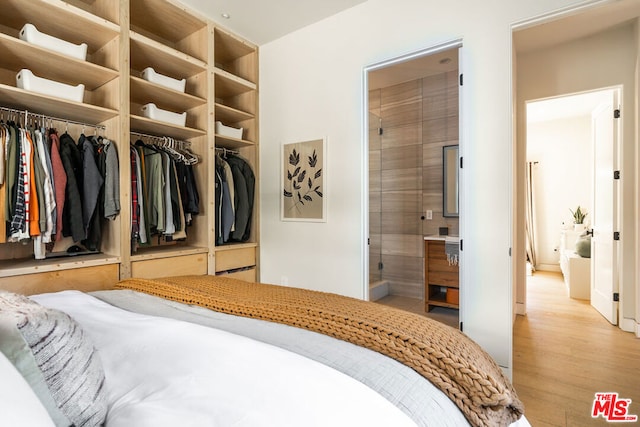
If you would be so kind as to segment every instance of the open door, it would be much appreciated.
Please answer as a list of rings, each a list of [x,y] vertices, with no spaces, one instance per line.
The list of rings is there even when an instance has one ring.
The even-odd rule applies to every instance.
[[[618,91],[613,91],[611,99],[597,108],[592,114],[594,153],[594,200],[592,216],[591,275],[591,304],[597,310],[611,323],[615,325],[618,323],[618,302],[614,295],[618,293],[617,248],[617,238],[614,239],[614,232],[618,231],[617,219],[618,215],[618,180],[614,178],[614,172],[617,162],[619,127],[619,113],[615,112],[618,107]]]

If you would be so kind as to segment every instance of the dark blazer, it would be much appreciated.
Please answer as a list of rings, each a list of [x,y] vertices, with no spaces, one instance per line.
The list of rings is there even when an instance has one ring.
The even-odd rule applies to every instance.
[[[76,145],[74,140],[68,133],[64,133],[60,138],[60,155],[67,178],[67,182],[65,194],[65,203],[63,211],[63,236],[67,237],[72,236],[74,242],[80,242],[86,237],[83,222],[83,209],[81,193],[83,186],[83,163],[82,154]]]

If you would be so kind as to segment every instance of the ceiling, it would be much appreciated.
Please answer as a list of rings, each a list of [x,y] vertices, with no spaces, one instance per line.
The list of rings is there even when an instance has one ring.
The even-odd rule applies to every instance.
[[[198,12],[231,31],[258,45],[266,44],[283,36],[362,3],[367,0],[177,0],[190,8]],[[547,48],[551,46],[588,36],[613,27],[627,23],[631,20],[640,16],[640,0],[612,0],[583,8],[556,19],[547,20],[543,19],[517,29],[513,34],[514,47],[518,53]],[[458,58],[455,52],[450,51],[419,57],[415,59],[398,63],[390,67],[373,71],[369,75],[370,89],[393,85],[439,72],[452,70],[458,68]],[[447,65],[439,62],[445,56],[452,59]],[[229,19],[223,18],[223,14],[229,14]]]
[[[614,0],[596,6],[586,7],[561,18],[539,23],[535,23],[527,27],[514,31],[513,35],[514,47],[518,53],[547,48],[551,46],[589,36],[616,26],[625,24],[640,16],[640,0]]]
[[[207,17],[232,32],[258,45],[263,45],[294,31],[319,21],[364,2],[367,0],[178,0],[183,4]],[[230,15],[228,19],[222,17],[222,13]]]

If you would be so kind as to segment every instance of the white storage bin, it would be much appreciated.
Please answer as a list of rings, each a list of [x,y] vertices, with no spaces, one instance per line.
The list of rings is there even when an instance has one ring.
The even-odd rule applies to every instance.
[[[243,128],[236,128],[227,126],[223,124],[219,121],[215,121],[215,133],[224,136],[232,137],[233,138],[242,139],[243,133]]]
[[[147,103],[142,108],[142,112],[145,117],[152,119],[169,123],[180,126],[185,126],[187,113],[185,112],[181,113],[177,113],[166,110],[161,109],[157,107],[154,103]]]
[[[180,92],[185,92],[186,83],[186,79],[179,80],[171,77],[166,76],[156,72],[152,67],[147,67],[142,71],[141,75],[143,79],[163,86]]]
[[[42,78],[36,76],[28,69],[22,69],[16,76],[16,83],[18,88],[46,95],[78,102],[83,102],[85,85],[81,84],[74,86]]]
[[[85,43],[78,45],[59,39],[41,32],[32,24],[28,23],[24,25],[19,34],[20,39],[47,49],[83,60],[86,60],[87,48],[87,44]]]

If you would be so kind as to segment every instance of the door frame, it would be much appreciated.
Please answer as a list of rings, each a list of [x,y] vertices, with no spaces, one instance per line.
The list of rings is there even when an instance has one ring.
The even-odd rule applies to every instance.
[[[362,158],[364,162],[362,179],[364,191],[362,193],[362,230],[364,238],[361,249],[364,255],[362,269],[363,274],[362,293],[364,300],[369,300],[369,220],[369,120],[369,72],[384,68],[425,56],[457,48],[459,52],[459,59],[458,72],[462,74],[462,56],[463,38],[458,38],[409,53],[391,58],[365,66],[363,70],[362,89],[363,96],[361,125],[361,130],[364,140],[362,151]],[[459,114],[459,155],[462,156],[463,150],[462,116],[462,87],[460,87],[458,108]],[[459,196],[459,235],[463,236],[463,226],[464,198],[461,190]],[[460,285],[460,298],[459,321],[462,322],[464,310],[463,308],[464,294]],[[460,284],[463,283],[463,257],[461,251],[459,262],[459,270]],[[459,189],[464,188],[463,181],[463,173],[459,175]]]
[[[520,171],[519,160],[522,154],[521,140],[524,128],[518,111],[521,107],[516,88],[517,71],[516,47],[512,36],[512,90],[511,94],[512,104],[512,120],[513,148],[514,154],[512,167],[513,199],[513,226],[512,230],[514,250],[512,260],[512,279],[514,290],[514,300],[515,314],[526,315],[526,293],[523,285],[526,281],[525,259],[523,226],[524,217],[522,201],[518,201],[517,190],[524,187],[524,177],[518,175]],[[620,267],[620,296],[630,287],[629,276],[633,277],[635,298],[628,293],[626,297],[635,299],[635,301],[626,301],[620,308],[635,304],[635,319],[624,317],[621,309],[620,325],[623,330],[633,332],[640,338],[640,262],[633,261],[632,269],[630,258],[640,253],[640,227],[636,226],[633,234],[629,228],[625,234],[625,249],[619,259]],[[600,6],[617,5],[616,0],[589,0],[581,4],[568,6],[552,12],[515,22],[511,26],[512,33],[584,12]],[[619,148],[625,159],[633,158],[633,170],[628,170],[625,176],[626,181],[621,189],[625,192],[619,197],[623,200],[631,188],[637,189],[640,184],[640,153],[636,149],[631,153],[627,138],[627,146]],[[622,216],[620,226],[629,223],[631,216],[638,217],[640,210],[640,198],[635,196],[633,200],[627,200],[623,205],[628,212],[620,211]],[[622,133],[629,139],[631,133],[628,123]],[[639,137],[637,130],[633,133],[633,139],[637,146]],[[637,86],[631,95],[638,99]],[[625,86],[628,97],[630,94],[629,89]],[[635,77],[635,86],[639,82]],[[634,120],[638,121],[636,112]]]

